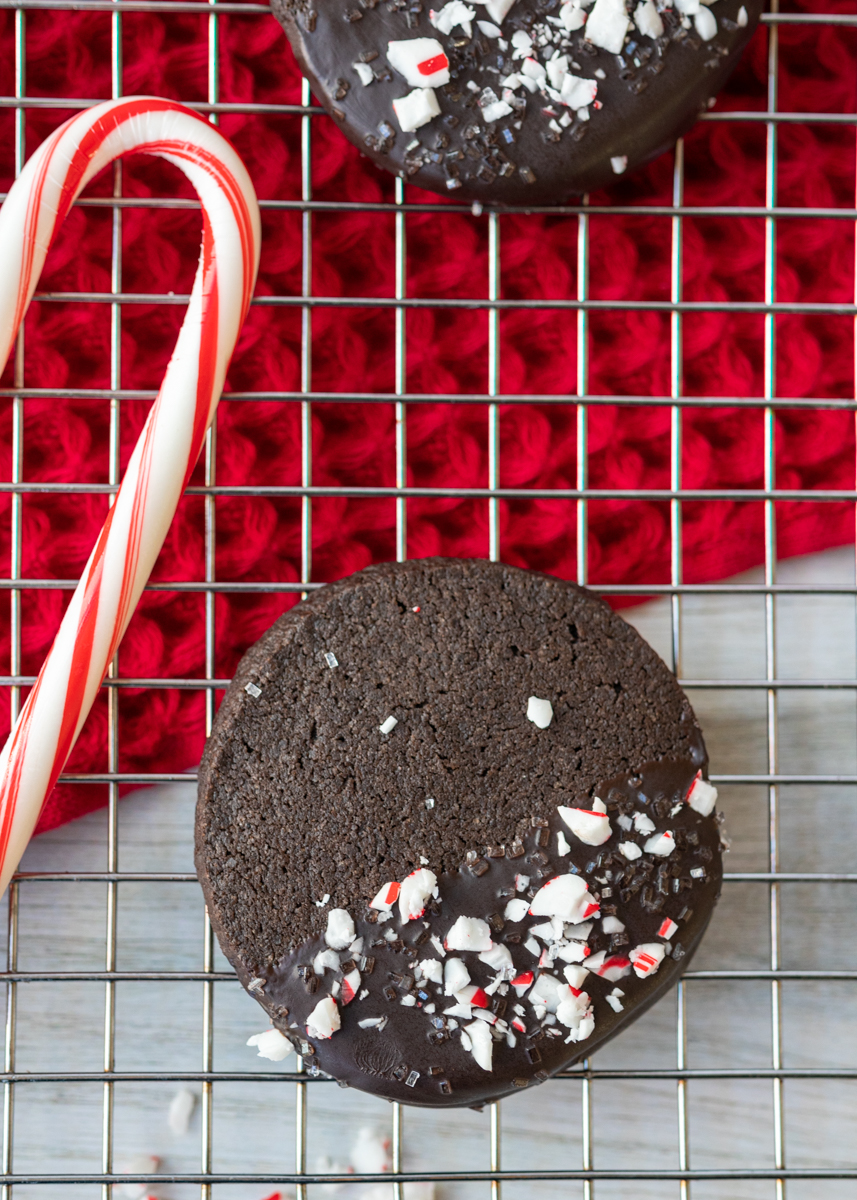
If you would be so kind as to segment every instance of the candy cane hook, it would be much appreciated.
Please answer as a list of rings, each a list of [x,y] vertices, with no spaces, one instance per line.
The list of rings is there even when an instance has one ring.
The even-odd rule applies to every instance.
[[[200,260],[185,319],[158,395],[135,448],[119,490],[50,651],[0,757],[0,892],[4,891],[28,843],[42,807],[70,753],[154,565],[216,409],[230,359],[253,293],[259,257],[260,223],[254,188],[240,158],[217,130],[197,114],[173,102],[151,97],[131,97],[98,105],[74,117],[53,133],[29,160],[0,210],[0,365],[5,364],[39,278],[52,238],[81,190],[108,163],[129,152],[159,156],[177,165],[194,185],[203,206],[203,233]]]

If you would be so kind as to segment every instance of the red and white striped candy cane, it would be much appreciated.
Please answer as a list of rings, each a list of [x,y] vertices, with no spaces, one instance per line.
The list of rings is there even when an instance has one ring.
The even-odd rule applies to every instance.
[[[203,231],[200,261],[185,319],[163,381],[113,504],[43,667],[0,756],[0,893],[5,889],[22,856],[44,803],[71,751],[153,567],[216,410],[229,361],[250,302],[258,268],[260,225],[256,196],[245,167],[232,147],[208,121],[176,103],[153,97],[132,97],[100,104],[72,118],[46,140],[27,163],[0,210],[0,366],[5,363],[36,286],[53,236],[83,187],[108,163],[127,153],[147,153],[178,165],[194,186],[202,203]]]

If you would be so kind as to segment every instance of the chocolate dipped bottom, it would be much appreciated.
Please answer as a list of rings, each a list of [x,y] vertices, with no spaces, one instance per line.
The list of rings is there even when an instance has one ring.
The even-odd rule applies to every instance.
[[[419,0],[272,0],[272,10],[283,26],[314,94],[346,136],[378,165],[423,187],[460,199],[527,206],[557,203],[607,184],[671,147],[713,100],[733,70],[761,15],[763,0],[597,0],[451,0],[435,9]]]
[[[703,739],[687,699],[662,661],[634,630],[594,595],[565,581],[487,561],[427,559],[373,567],[318,591],[279,620],[243,659],[216,719],[200,771],[195,860],[217,937],[242,982],[312,1070],[389,1099],[419,1105],[476,1105],[537,1084],[595,1050],[675,983],[699,942],[719,893],[722,869],[719,830]]]

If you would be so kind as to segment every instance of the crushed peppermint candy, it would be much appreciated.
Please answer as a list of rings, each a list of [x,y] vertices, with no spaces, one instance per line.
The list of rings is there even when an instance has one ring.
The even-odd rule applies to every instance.
[[[641,857],[643,852],[641,848],[636,843],[630,842],[623,842],[618,845],[619,852],[629,861],[633,861]]]
[[[597,0],[586,22],[586,38],[595,45],[613,54],[620,54],[623,48],[625,36],[629,30],[631,24],[626,9],[624,0]]]
[[[463,990],[470,982],[470,975],[467,967],[461,958],[450,957],[446,959],[442,969],[443,971],[444,991],[446,995],[455,995]]]
[[[441,110],[434,90],[429,87],[415,89],[404,97],[393,100],[392,105],[402,132],[411,132],[427,124],[436,117],[440,115]]]
[[[330,995],[320,1000],[307,1018],[306,1027],[308,1036],[326,1040],[341,1028],[341,1020],[339,1010],[335,1000]]]
[[[388,1018],[385,1016],[378,1018],[368,1018],[358,1021],[358,1026],[363,1029],[374,1028],[381,1032],[388,1022]]]
[[[665,947],[659,943],[645,943],[639,945],[630,952],[630,959],[637,977],[643,978],[657,971],[665,955]]]
[[[373,70],[369,64],[360,61],[352,63],[352,68],[357,74],[364,88],[375,81],[375,75]],[[329,666],[333,667],[337,664],[328,662]],[[326,653],[325,658],[328,657]]]
[[[707,781],[702,779],[700,771],[695,778],[688,792],[686,800],[690,807],[703,816],[709,816],[713,810],[718,797],[717,789]]]
[[[479,1066],[485,1071],[492,1072],[493,1038],[489,1025],[483,1022],[476,1021],[461,1030],[462,1042],[471,1053]]]
[[[626,994],[619,988],[614,988],[612,992],[607,994],[605,998],[615,1012],[620,1012],[625,1010],[620,998]]]
[[[407,876],[400,886],[398,900],[400,919],[405,922],[423,917],[428,899],[433,895],[437,895],[437,876],[430,870],[422,866]]]
[[[379,727],[380,732],[385,735],[390,733],[395,728],[398,723],[398,719],[392,715],[387,717],[383,723]]]
[[[383,885],[375,897],[370,903],[369,908],[386,912],[392,908],[398,897],[401,885],[397,882],[392,882]]]
[[[651,37],[655,39],[664,36],[664,26],[663,21],[655,5],[652,0],[642,0],[637,5],[634,14],[634,20],[638,30],[642,35]]]
[[[411,87],[423,89],[443,86],[450,82],[449,61],[440,43],[435,38],[415,38],[398,41],[389,41],[387,49],[387,59],[391,67],[403,76]]]
[[[617,916],[609,915],[602,918],[602,931],[609,934],[623,932],[626,926]]]
[[[346,950],[355,938],[356,932],[353,920],[349,913],[344,909],[338,908],[330,911],[328,915],[327,927],[324,935],[327,945],[334,950]]]
[[[360,973],[356,968],[344,975],[341,986],[341,1001],[343,1006],[349,1004],[355,997],[359,991],[361,979]]]
[[[655,825],[646,813],[638,812],[634,814],[633,821],[634,827],[639,834],[644,835],[655,833]]]
[[[580,989],[584,980],[589,973],[589,969],[575,964],[567,965],[563,970],[563,974],[568,984],[575,989]]]
[[[490,949],[493,944],[490,934],[490,928],[486,921],[476,918],[459,916],[445,938],[444,944],[447,950],[472,950],[477,952]]]
[[[611,982],[615,982],[629,974],[632,968],[630,959],[620,955],[609,955],[605,950],[590,956],[587,961],[587,965],[592,972]]]
[[[536,894],[531,903],[530,913],[535,916],[557,917],[566,922],[575,923],[594,915],[598,910],[598,905],[589,893],[587,883],[578,875],[558,876],[547,882]]]
[[[670,940],[678,930],[678,924],[669,918],[666,918],[662,923],[657,932],[657,936]]]
[[[325,893],[322,898],[313,902],[315,906],[320,908],[326,906],[329,902],[331,897],[329,893]]]
[[[441,984],[444,977],[444,964],[435,959],[422,959],[416,965],[416,969],[424,979],[437,984]]]
[[[663,857],[669,856],[675,848],[675,839],[672,831],[665,831],[664,833],[654,835],[645,843],[644,848],[645,852],[656,856]]]
[[[314,974],[318,976],[323,976],[325,970],[338,971],[340,964],[339,954],[333,949],[326,949],[328,950],[319,951],[314,958],[312,965]]]
[[[558,806],[559,815],[565,824],[578,839],[588,845],[597,846],[602,844],[610,838],[612,831],[605,804],[597,797],[593,800],[591,809],[576,808]]]
[[[503,915],[505,920],[512,923],[517,923],[523,921],[529,910],[529,902],[521,898],[513,898],[507,904],[504,910]]]
[[[612,169],[615,174],[620,175],[626,171],[628,163],[628,159],[627,155],[623,155],[619,156],[612,156],[610,160]]]
[[[293,1045],[282,1033],[272,1028],[251,1036],[245,1044],[257,1047],[258,1057],[276,1062],[284,1060],[293,1050]]]
[[[562,831],[561,830],[557,832],[557,852],[560,857],[566,857],[570,852],[570,846]]]
[[[430,10],[429,17],[431,25],[445,35],[449,35],[456,26],[461,29],[467,39],[472,37],[472,22],[476,15],[476,11],[461,0],[449,0],[440,11]]]
[[[551,701],[530,695],[527,706],[527,719],[541,729],[546,729],[551,723],[554,715]],[[510,105],[506,105],[507,111],[512,112]]]
[[[746,8],[742,5],[739,9],[737,16],[737,23],[739,27],[744,28],[748,25],[749,18]]]

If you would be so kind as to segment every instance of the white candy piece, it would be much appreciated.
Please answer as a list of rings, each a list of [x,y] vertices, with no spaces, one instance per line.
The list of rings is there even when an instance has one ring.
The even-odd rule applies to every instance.
[[[195,1093],[187,1088],[182,1088],[174,1096],[169,1106],[168,1122],[171,1132],[177,1136],[185,1136],[188,1132],[191,1118],[195,1109],[197,1098]]]
[[[500,944],[496,944],[489,950],[481,952],[478,957],[480,962],[484,963],[493,969],[502,972],[507,970],[513,968],[511,953],[507,946]]]
[[[596,81],[568,74],[563,81],[560,93],[561,101],[570,108],[576,110],[588,107],[596,97],[598,85]]]
[[[502,32],[498,26],[490,22],[478,20],[477,25],[480,31],[486,36],[492,39],[496,39],[502,37]]]
[[[422,959],[417,964],[417,968],[423,978],[439,985],[443,981],[444,969],[444,965],[439,960],[431,959]]]
[[[743,28],[748,25],[748,14],[746,8],[742,5],[739,9],[737,16],[737,22],[738,26]]]
[[[657,38],[662,36],[664,32],[663,21],[652,0],[643,0],[638,4],[634,14],[634,21],[641,35]]]
[[[284,1060],[293,1050],[292,1043],[281,1033],[277,1030],[272,1028],[249,1038],[246,1044],[257,1048],[259,1057],[276,1062]]]
[[[625,36],[631,24],[626,12],[624,0],[596,0],[595,6],[589,16],[586,25],[586,39],[613,54],[619,54],[623,46]]]
[[[580,992],[579,996],[572,993],[560,1003],[556,1011],[557,1020],[563,1025],[570,1029],[577,1031],[590,1006],[590,996],[585,992]]]
[[[529,696],[527,710],[527,718],[539,728],[544,729],[550,725],[553,718],[553,709],[550,701],[533,696]],[[532,75],[532,67],[528,72],[532,59],[524,63],[523,73]],[[534,67],[540,68],[542,79],[545,75],[545,69],[535,62]]]
[[[598,907],[588,891],[587,883],[579,876],[568,874],[551,879],[537,892],[530,905],[530,913],[535,916],[558,917],[565,922],[576,923],[594,914]]]
[[[493,1039],[490,1026],[482,1021],[476,1021],[462,1030],[462,1040],[463,1042],[465,1033],[470,1044],[467,1046],[479,1066],[485,1071],[492,1072]]]
[[[629,959],[619,955],[609,955],[605,950],[590,956],[587,960],[587,965],[592,972],[609,981],[615,982],[629,974],[632,968]]]
[[[375,77],[372,68],[368,63],[356,62],[352,64],[353,70],[357,73],[363,86],[367,86],[372,83]],[[328,662],[328,665],[332,667],[337,664]]]
[[[327,945],[334,950],[344,950],[348,948],[355,937],[356,933],[353,920],[346,910],[340,908],[329,911],[325,939]]]
[[[577,965],[568,965],[563,969],[563,973],[568,984],[573,988],[579,990],[589,972],[588,968]]]
[[[358,1021],[358,1026],[363,1029],[372,1028],[377,1028],[380,1032],[386,1024],[387,1020],[386,1016],[379,1018],[368,1018]]]
[[[341,986],[341,1001],[343,1006],[347,1005],[355,998],[360,988],[361,977],[358,969],[354,969],[344,976]]]
[[[436,12],[431,10],[429,14],[430,23],[443,34],[449,35],[456,26],[461,28],[467,38],[472,37],[472,27],[471,23],[475,17],[475,10],[461,0],[451,0],[441,9]]]
[[[637,832],[643,835],[654,833],[656,827],[654,823],[645,813],[638,812],[634,814],[633,821],[634,826]]]
[[[659,943],[645,943],[638,946],[631,951],[629,956],[635,972],[638,977],[643,978],[657,971],[665,955],[665,947]]]
[[[558,831],[557,836],[557,852],[560,857],[566,857],[570,852],[570,846],[562,831]]]
[[[391,715],[387,717],[383,723],[379,727],[380,732],[385,735],[390,733],[395,728],[398,723],[398,719]],[[395,107],[396,101],[394,101],[394,109]],[[409,130],[403,130],[406,132]]]
[[[591,810],[559,806],[557,810],[564,823],[578,839],[588,845],[595,846],[601,845],[609,839],[612,833],[610,822],[602,802],[596,799]],[[605,810],[599,812],[599,807]]]
[[[574,0],[568,0],[568,2],[562,4],[559,13],[559,21],[563,28],[568,32],[573,32],[579,29],[585,24],[586,17],[579,2],[575,4]]]
[[[583,942],[572,941],[562,945],[560,945],[555,948],[556,957],[565,962],[572,963],[583,962],[587,956],[587,947]]]
[[[708,41],[714,38],[717,32],[717,22],[713,13],[706,7],[701,7],[699,11],[694,15],[694,22],[696,30],[703,41]]]
[[[134,1156],[120,1165],[118,1173],[130,1175],[135,1174],[156,1174],[161,1160],[154,1156],[141,1154]],[[141,1183],[128,1183],[115,1185],[115,1195],[123,1200],[142,1200],[148,1194],[148,1185]]]
[[[623,922],[617,916],[608,915],[603,918],[602,923],[602,931],[609,934],[623,932],[626,928]]]
[[[447,934],[445,941],[447,949],[461,951],[470,950],[478,952],[490,949],[493,943],[490,934],[490,928],[483,919],[460,916]]]
[[[644,847],[645,852],[658,856],[663,857],[669,856],[675,848],[675,842],[674,837],[671,831],[666,831],[661,834],[656,834],[649,838]]]
[[[332,949],[328,949],[323,951],[319,951],[313,960],[313,972],[319,976],[323,976],[325,970],[338,970],[340,963],[339,955]]]
[[[491,124],[509,115],[514,111],[511,105],[503,100],[497,100],[484,106],[481,110],[481,114],[483,119],[486,124]]]
[[[621,1002],[621,998],[625,993],[620,989],[616,988],[611,993],[607,994],[605,998],[615,1012],[620,1012],[624,1010],[624,1006]]]
[[[516,923],[525,919],[529,909],[529,904],[527,900],[519,898],[514,898],[507,903],[504,911],[504,919],[509,922]]]
[[[694,781],[687,796],[687,803],[702,816],[709,816],[713,810],[718,797],[717,789],[707,781],[698,776]]]
[[[423,126],[441,113],[435,92],[430,88],[417,88],[404,97],[393,100],[392,105],[399,124],[403,132],[411,132]]]
[[[441,44],[435,38],[415,38],[399,41],[389,41],[387,49],[387,58],[391,67],[404,77],[409,85],[416,88],[432,88],[442,86],[450,81],[449,62]]]
[[[488,14],[497,25],[501,25],[503,21],[515,3],[515,0],[475,0],[476,3],[481,3],[485,4]]]
[[[320,1000],[307,1018],[306,1028],[308,1036],[326,1040],[341,1028],[341,1020],[339,1010],[334,999],[328,996]]]
[[[449,957],[443,965],[443,971],[444,991],[445,995],[455,995],[461,991],[470,984],[470,974],[464,962],[460,958]]]
[[[530,1003],[544,1007],[549,1013],[556,1013],[560,1004],[573,997],[569,986],[549,974],[542,972],[527,996]]]
[[[422,866],[410,874],[402,882],[398,898],[400,919],[404,922],[421,917],[425,910],[426,903],[437,887],[437,876],[430,870]]]
[[[389,911],[395,902],[399,894],[400,886],[397,882],[385,883],[370,904],[370,908],[381,911]]]
[[[611,166],[614,173],[618,175],[623,174],[627,168],[628,160],[627,155],[620,156],[615,156],[611,157]]]
[[[390,1170],[392,1164],[389,1138],[381,1136],[375,1128],[368,1126],[359,1129],[349,1155],[349,1165],[357,1174],[381,1174]]]
[[[642,850],[636,843],[628,842],[623,842],[618,845],[619,852],[629,861],[634,861],[642,856]]]

